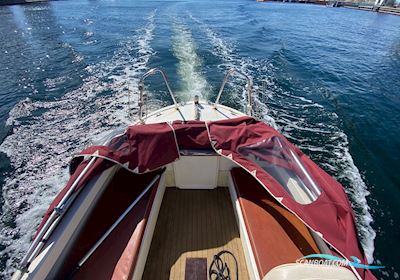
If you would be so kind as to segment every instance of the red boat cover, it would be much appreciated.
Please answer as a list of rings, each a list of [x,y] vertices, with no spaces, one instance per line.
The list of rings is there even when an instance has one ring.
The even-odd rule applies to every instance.
[[[78,166],[69,179],[65,187],[60,191],[47,210],[34,236],[34,239],[46,223],[53,211],[58,205],[67,192],[73,187],[75,191],[86,185],[95,176],[114,164],[120,165],[124,168],[132,172],[140,174],[158,169],[178,159],[179,153],[174,131],[171,125],[167,123],[160,123],[156,124],[140,125],[129,126],[124,134],[114,137],[107,146],[92,146],[82,151],[77,157],[81,157],[88,156],[97,158],[93,165],[80,177],[81,174],[89,164],[90,158],[82,161]]]
[[[334,248],[344,256],[352,261],[351,256],[359,258],[364,264],[368,263],[358,239],[354,216],[351,206],[343,187],[292,144],[277,131],[264,123],[248,117],[240,118],[207,123],[207,125],[211,142],[215,150],[220,154],[236,162],[255,177],[270,194],[282,205],[293,213],[311,229],[317,233]],[[314,181],[320,193],[314,201],[308,204],[299,204],[282,185],[278,174],[268,166],[268,162],[281,168],[288,169],[302,179]],[[376,279],[369,270],[358,269],[359,274],[365,279]],[[296,155],[303,167],[307,170],[303,173],[296,163],[292,160]],[[295,156],[290,155],[293,150]],[[278,144],[278,149],[273,147]],[[271,174],[266,171],[271,169]],[[310,178],[305,178],[304,173]]]
[[[139,174],[155,170],[172,162],[179,158],[179,152],[173,128],[167,123],[156,123],[158,124],[139,125],[129,126],[125,133],[119,136],[114,137],[107,146],[92,146],[82,151],[79,156],[94,156],[104,158],[108,160],[122,165],[129,170]]]
[[[212,147],[220,154],[228,158],[241,166],[256,178],[265,189],[282,205],[294,214],[311,229],[318,234],[342,255],[351,260],[351,256],[355,256],[366,264],[367,262],[357,237],[354,215],[349,201],[342,186],[312,161],[278,132],[266,124],[249,117],[243,117],[234,119],[205,123],[200,121],[165,123],[129,126],[125,133],[112,139],[108,146],[94,146],[86,149],[78,156],[100,157],[75,186],[75,190],[82,187],[94,176],[114,163],[136,173],[142,173],[158,169],[178,159],[179,155],[179,149],[208,149]],[[88,163],[87,158],[78,167],[66,185],[49,208],[38,230],[39,231],[63,196],[73,184]],[[293,183],[302,186],[308,196],[312,198],[308,204],[302,204],[296,201],[289,192],[288,186]],[[359,274],[365,279],[376,279],[368,270],[358,269]]]

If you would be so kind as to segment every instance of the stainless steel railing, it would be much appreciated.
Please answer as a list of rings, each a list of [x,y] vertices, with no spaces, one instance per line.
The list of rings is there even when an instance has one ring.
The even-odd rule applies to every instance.
[[[139,109],[139,119],[143,124],[144,120],[143,119],[148,113],[144,114],[144,106],[146,106],[146,95],[144,91],[144,82],[146,78],[152,75],[159,73],[162,77],[176,109],[179,109],[178,104],[175,98],[168,81],[166,74],[161,69],[157,68],[152,68],[143,75],[139,82],[138,88],[139,90],[139,103],[138,101]],[[253,100],[252,99],[252,91],[253,83],[251,78],[245,74],[235,69],[230,69],[225,75],[221,86],[216,100],[214,104],[214,108],[217,109],[222,93],[227,82],[229,77],[235,74],[244,78],[247,82],[247,98],[246,111],[247,115],[252,115]]]
[[[89,162],[73,183],[61,200],[53,210],[50,216],[42,228],[36,236],[33,241],[24,257],[20,262],[19,267],[24,273],[39,253],[43,247],[46,241],[60,222],[64,214],[73,202],[78,193],[75,188],[84,176],[90,169],[94,164],[97,158],[93,156]],[[16,279],[20,279],[23,275],[22,274]]]
[[[223,91],[226,84],[230,76],[235,74],[240,76],[246,79],[247,83],[247,99],[246,110],[246,114],[250,116],[252,115],[252,108],[253,104],[252,95],[252,91],[253,83],[251,78],[245,74],[235,69],[230,69],[227,73],[224,78],[221,86],[216,100],[214,104],[215,109],[218,105]]]
[[[139,91],[139,118],[142,123],[143,121],[143,107],[146,105],[145,102],[144,85],[144,80],[148,77],[155,74],[159,73],[162,75],[164,82],[176,108],[178,108],[178,104],[173,94],[168,81],[166,74],[160,69],[156,68],[152,68],[143,75],[139,82],[139,87],[138,85]]]

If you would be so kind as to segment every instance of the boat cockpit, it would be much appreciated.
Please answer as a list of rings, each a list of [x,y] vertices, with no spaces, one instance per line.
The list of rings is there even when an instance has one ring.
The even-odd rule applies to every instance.
[[[42,222],[31,246],[13,279],[253,279],[273,280],[330,279],[352,280],[362,279],[359,272],[352,267],[306,264],[303,257],[316,254],[330,254],[341,256],[341,251],[327,240],[333,240],[314,229],[323,222],[312,223],[308,208],[327,197],[324,182],[333,183],[308,159],[277,132],[265,124],[250,117],[252,113],[251,78],[232,69],[224,78],[216,102],[212,104],[195,98],[193,102],[177,104],[165,74],[160,69],[152,69],[144,75],[139,84],[139,120],[124,132],[112,137],[106,144],[88,148],[74,159],[69,182],[51,205]],[[155,73],[161,73],[174,104],[151,113],[147,114],[144,80]],[[244,77],[247,82],[247,115],[218,103],[229,76],[234,74]],[[333,205],[322,209],[328,218]]]

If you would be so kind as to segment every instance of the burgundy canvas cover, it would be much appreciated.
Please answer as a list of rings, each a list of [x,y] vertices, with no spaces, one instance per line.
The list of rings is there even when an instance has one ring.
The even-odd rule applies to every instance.
[[[316,232],[342,255],[351,260],[351,256],[357,257],[366,265],[367,261],[357,237],[357,232],[352,208],[342,186],[312,161],[278,132],[266,124],[249,117],[242,117],[235,119],[225,120],[207,123],[210,140],[217,153],[229,158],[240,165],[255,177],[272,196],[282,205],[297,216],[311,229]],[[238,151],[242,148],[261,143],[267,143],[272,137],[277,137],[295,152],[322,191],[318,198],[310,204],[301,204],[294,200],[291,196],[274,177],[267,173],[261,166],[245,157]],[[356,269],[363,279],[376,279],[369,270]],[[278,160],[274,160],[279,164],[286,165]]]
[[[158,169],[178,159],[179,153],[173,128],[167,123],[156,123],[158,124],[138,125],[129,126],[124,134],[114,137],[107,146],[92,146],[82,151],[77,157],[89,157],[80,163],[69,179],[65,187],[60,191],[47,210],[33,238],[35,238],[43,227],[58,204],[75,183],[74,189],[75,191],[86,185],[93,177],[115,164],[118,164],[132,172],[140,174]],[[94,163],[81,178],[77,181],[78,178],[93,157],[97,158]]]
[[[107,146],[92,146],[82,151],[79,156],[91,156],[100,157],[121,165],[125,168],[139,174],[155,170],[179,158],[179,153],[175,137],[174,131],[170,124],[166,123],[155,123],[157,124],[137,125],[129,126],[125,133],[119,136],[113,138]]]
[[[319,234],[340,253],[347,258],[354,256],[366,263],[366,259],[358,240],[352,208],[342,186],[335,180],[321,169],[298,149],[288,141],[278,132],[264,123],[249,117],[238,118],[206,123],[198,121],[181,122],[177,121],[172,124],[164,123],[130,126],[124,134],[113,138],[107,146],[96,146],[90,147],[81,152],[79,156],[89,156],[77,168],[70,178],[67,184],[50,206],[43,219],[37,232],[38,233],[64,195],[72,186],[75,181],[87,165],[91,157],[97,157],[96,161],[76,185],[75,189],[81,188],[92,178],[114,164],[118,164],[132,172],[140,174],[157,169],[179,159],[179,149],[208,149],[212,147],[220,154],[231,159],[253,175],[278,202],[298,217],[311,229]],[[274,177],[269,174],[260,166],[239,153],[240,148],[248,147],[263,141],[265,145],[269,145],[268,139],[272,138],[277,137],[299,157],[306,168],[323,192],[314,202],[305,205],[296,202]],[[271,158],[276,165],[286,168],[287,163],[273,154],[259,155],[267,160]],[[370,271],[358,269],[359,274],[365,279],[375,279]]]
[[[212,149],[205,123],[206,122],[200,121],[185,121],[187,122],[180,121],[176,121],[171,125],[174,129],[179,149]]]

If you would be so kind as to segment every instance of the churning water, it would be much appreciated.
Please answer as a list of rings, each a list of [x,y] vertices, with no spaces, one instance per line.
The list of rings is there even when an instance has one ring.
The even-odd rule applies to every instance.
[[[398,278],[400,252],[392,247],[400,241],[398,236],[400,189],[399,167],[400,149],[399,119],[400,109],[400,17],[357,11],[308,5],[260,3],[241,0],[219,1],[102,1],[77,1],[71,0],[22,6],[0,7],[0,164],[1,178],[0,265],[2,278],[9,276],[28,246],[31,237],[49,203],[67,180],[66,168],[71,156],[113,130],[131,122],[137,111],[137,83],[143,73],[153,67],[163,68],[168,74],[173,90],[181,101],[193,99],[194,95],[213,101],[225,72],[234,66],[254,79],[256,115],[276,128],[345,186],[355,211],[360,238],[370,261],[388,266],[376,275],[386,279]],[[246,99],[242,81],[233,79],[222,99],[223,103],[242,110]],[[171,103],[163,86],[150,87],[151,105],[154,109]]]

